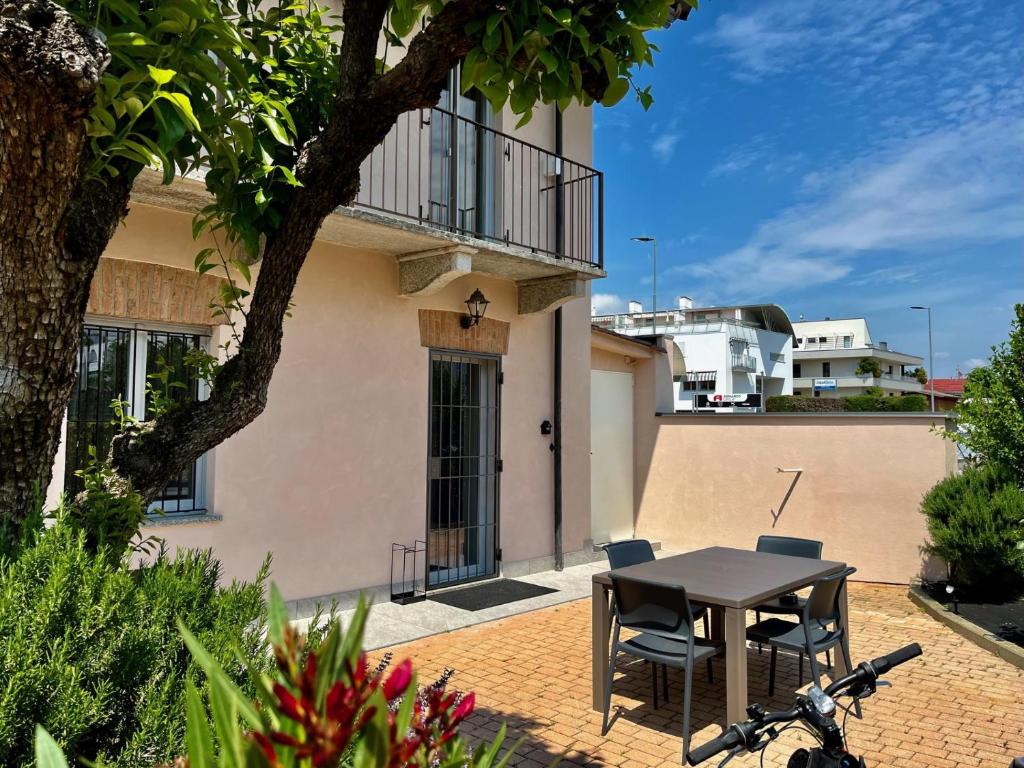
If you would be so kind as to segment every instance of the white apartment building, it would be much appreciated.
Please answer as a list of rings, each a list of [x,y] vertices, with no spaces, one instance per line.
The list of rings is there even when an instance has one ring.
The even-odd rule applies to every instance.
[[[762,410],[764,397],[793,393],[792,364],[794,328],[782,307],[771,304],[695,308],[690,298],[681,296],[675,309],[644,311],[640,302],[630,301],[628,313],[592,316],[592,323],[597,327],[631,336],[667,335],[671,337],[673,385],[676,411]]]
[[[889,396],[923,392],[924,386],[915,378],[908,375],[908,369],[919,367],[923,361],[921,357],[890,350],[886,342],[872,342],[867,322],[864,318],[826,319],[818,321],[803,321],[792,323],[797,344],[793,356],[793,394],[818,397],[839,397],[863,394],[870,387],[879,387]],[[857,373],[858,366],[865,358],[878,361],[880,375]]]

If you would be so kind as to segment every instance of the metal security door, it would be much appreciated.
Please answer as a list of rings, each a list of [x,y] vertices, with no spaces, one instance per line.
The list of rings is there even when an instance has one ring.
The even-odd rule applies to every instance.
[[[500,362],[498,358],[437,351],[431,351],[429,391],[430,415],[428,457],[427,583],[434,588],[496,575],[498,560],[498,494],[500,462]]]

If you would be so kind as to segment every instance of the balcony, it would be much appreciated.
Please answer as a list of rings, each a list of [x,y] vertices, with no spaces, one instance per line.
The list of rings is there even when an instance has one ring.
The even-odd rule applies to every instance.
[[[743,354],[731,353],[731,366],[733,370],[753,373],[757,373],[757,360],[754,356]]]
[[[432,294],[464,274],[481,273],[517,282],[520,314],[545,311],[585,294],[584,281],[603,276],[603,175],[594,169],[508,135],[476,121],[439,108],[405,112],[361,166],[361,188],[354,205],[337,209],[323,224],[317,239],[343,246],[389,254],[399,261],[399,293],[409,296]],[[158,173],[146,172],[135,185],[134,200],[194,213],[210,201],[200,174],[179,180],[169,187],[161,187]]]

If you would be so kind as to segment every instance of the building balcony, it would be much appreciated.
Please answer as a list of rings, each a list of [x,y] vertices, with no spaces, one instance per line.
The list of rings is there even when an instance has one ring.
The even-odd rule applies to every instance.
[[[734,371],[738,371],[756,373],[758,369],[757,360],[754,356],[743,354],[731,353],[731,366]]]
[[[516,282],[519,288],[519,311],[523,314],[549,310],[570,299],[585,295],[584,281],[603,276],[603,175],[597,170],[448,111],[436,107],[404,113],[381,144],[362,162],[360,190],[353,205],[337,209],[323,224],[317,239],[342,246],[380,252],[398,259],[400,294],[409,296],[433,294],[458,277],[475,272]],[[132,198],[139,202],[194,213],[211,201],[200,174],[194,174],[163,187],[158,173],[146,171],[138,179]]]
[[[805,389],[812,390],[814,381],[821,378],[835,379],[837,384],[836,390],[862,389],[869,387],[879,387],[886,390],[893,390],[906,393],[923,392],[924,388],[920,382],[913,377],[890,374],[884,374],[878,377],[850,375],[838,376],[794,377],[793,382],[794,389]]]

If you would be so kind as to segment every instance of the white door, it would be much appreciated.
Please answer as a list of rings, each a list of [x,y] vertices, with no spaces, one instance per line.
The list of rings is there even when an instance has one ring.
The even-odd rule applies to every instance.
[[[591,371],[591,500],[592,538],[596,544],[632,538],[634,529],[633,466],[634,457],[633,414],[633,374],[607,371]]]

